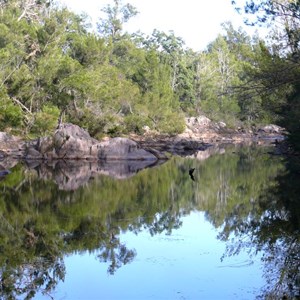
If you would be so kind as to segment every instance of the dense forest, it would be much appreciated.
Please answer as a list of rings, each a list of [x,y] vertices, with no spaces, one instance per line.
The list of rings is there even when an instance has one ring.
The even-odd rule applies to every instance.
[[[290,131],[292,141],[300,140],[299,69],[300,12],[298,1],[279,0],[249,1],[245,4],[232,1],[238,12],[243,13],[250,25],[269,25],[269,36],[263,40],[258,36],[250,36],[240,28],[236,30],[230,22],[223,24],[223,32],[204,51],[196,52],[186,47],[184,41],[173,32],[163,32],[156,30],[149,36],[139,32],[129,34],[123,31],[123,25],[138,13],[135,7],[117,0],[103,9],[104,17],[99,19],[96,32],[92,31],[87,16],[76,14],[50,0],[0,0],[0,130],[10,131],[16,134],[33,136],[45,134],[57,126],[58,119],[77,124],[88,130],[92,136],[99,138],[103,135],[115,136],[132,132],[142,134],[146,126],[161,133],[174,134],[184,131],[184,117],[204,114],[216,121],[222,120],[229,126],[254,126],[258,124],[273,122],[284,126]]]

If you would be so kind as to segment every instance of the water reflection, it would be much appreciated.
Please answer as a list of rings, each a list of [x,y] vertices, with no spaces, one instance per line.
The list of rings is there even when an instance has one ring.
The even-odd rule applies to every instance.
[[[141,170],[146,166],[132,165],[103,166],[86,163],[61,163],[50,166],[42,164],[32,165],[16,164],[0,183],[0,241],[1,293],[4,299],[33,298],[38,291],[50,295],[54,294],[57,284],[68,277],[65,266],[66,255],[91,253],[93,257],[107,266],[107,272],[115,277],[125,266],[132,265],[140,254],[137,246],[122,239],[125,233],[131,233],[138,238],[146,232],[154,237],[164,235],[171,236],[183,226],[183,219],[191,216],[191,212],[201,211],[213,228],[218,228],[218,237],[228,245],[219,257],[225,260],[246,251],[250,253],[250,257],[238,261],[235,267],[246,266],[255,260],[256,253],[262,252],[268,284],[262,296],[276,299],[285,295],[296,296],[299,288],[299,219],[299,208],[297,172],[291,173],[288,164],[286,170],[281,158],[268,155],[266,148],[242,148],[212,149],[217,153],[205,159],[203,152],[188,158],[174,157],[162,165]],[[183,261],[188,261],[191,268],[195,262],[187,259],[187,253],[183,253]],[[189,172],[190,168],[196,168],[193,173],[195,181],[190,180]],[[286,184],[290,185],[289,193],[284,193]],[[234,268],[234,262],[230,268]]]
[[[182,225],[170,235],[163,233],[152,236],[147,230],[143,230],[137,235],[129,231],[121,234],[119,239],[130,248],[135,248],[137,255],[131,263],[119,269],[114,276],[107,276],[106,271],[107,264],[103,267],[95,258],[97,254],[85,255],[83,258],[73,255],[66,259],[66,268],[69,275],[64,283],[60,283],[57,288],[56,298],[60,299],[62,295],[67,299],[129,299],[133,300],[146,299],[254,299],[254,295],[258,293],[262,282],[262,275],[260,269],[260,256],[257,256],[250,261],[246,252],[242,253],[237,257],[230,257],[221,262],[220,258],[225,248],[224,244],[215,238],[218,231],[210,224],[205,219],[204,213],[192,211],[189,215],[181,217]],[[74,286],[74,282],[82,282],[81,286]],[[82,262],[86,271],[82,273]],[[82,290],[82,285],[90,288]]]
[[[165,161],[152,162],[146,160],[112,161],[108,162],[104,161],[94,162],[90,162],[74,160],[63,160],[61,161],[55,161],[51,163],[39,161],[34,161],[26,162],[27,168],[36,170],[39,178],[46,180],[51,179],[56,182],[60,190],[76,190],[81,186],[85,185],[88,181],[99,175],[104,175],[119,179],[123,179],[131,177],[143,169],[155,166]]]

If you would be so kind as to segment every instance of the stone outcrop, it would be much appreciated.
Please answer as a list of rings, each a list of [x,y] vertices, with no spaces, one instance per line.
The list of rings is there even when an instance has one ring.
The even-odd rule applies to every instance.
[[[200,140],[204,142],[211,141],[216,139],[219,138],[219,134],[217,129],[214,123],[208,118],[200,115],[201,116],[195,117],[190,117],[185,119],[186,128],[185,129],[183,133],[179,134],[176,138],[178,140]]]
[[[147,160],[154,161],[158,159],[154,152],[151,152],[141,148],[139,146],[136,142],[126,138],[117,137],[97,144],[98,159],[103,160]]]
[[[21,157],[25,154],[24,153],[26,147],[25,142],[20,138],[9,134],[4,132],[0,132],[0,159],[5,157],[8,156]]]
[[[183,133],[173,136],[161,136],[157,134],[156,135],[149,131],[142,136],[131,135],[131,138],[138,142],[144,149],[155,149],[159,152],[166,152],[177,155],[186,156],[191,155],[199,151],[205,151],[210,145],[235,144],[256,144],[263,145],[272,144],[274,140],[284,140],[285,129],[273,124],[256,128],[243,128],[245,127],[230,128],[223,122],[214,122],[205,116],[201,115],[197,117],[190,117],[185,119],[186,127]]]
[[[52,136],[44,137],[38,139],[32,143],[28,143],[25,156],[26,159],[43,159],[47,160],[58,159],[86,159],[97,160],[97,154],[95,150],[96,146],[99,142],[91,137],[88,132],[76,125],[70,124],[63,124],[60,128],[56,130]]]
[[[281,127],[277,125],[271,124],[258,128],[257,132],[259,133],[274,134],[280,135],[285,133],[285,132],[284,128]]]
[[[30,160],[40,159],[47,160],[55,160],[59,159],[70,160],[80,160],[80,159],[97,161],[98,160],[112,161],[113,160],[141,160],[156,161],[159,159],[167,159],[163,154],[156,154],[153,150],[152,152],[141,148],[137,143],[129,139],[120,137],[108,139],[103,141],[99,141],[91,137],[88,132],[76,125],[70,124],[63,124],[54,134],[52,137],[43,137],[27,144],[24,157],[25,159]]]
[[[58,160],[62,159],[67,160],[90,160],[94,161],[103,160],[107,161],[120,160],[143,160],[156,161],[162,159],[167,159],[165,152],[182,155],[189,155],[196,151],[201,151],[206,149],[209,144],[255,142],[260,143],[262,139],[275,138],[279,140],[283,137],[284,129],[276,125],[271,124],[260,128],[235,128],[237,129],[228,128],[224,122],[214,122],[205,116],[201,115],[197,117],[186,118],[186,128],[184,132],[176,136],[166,136],[152,135],[151,131],[142,136],[131,136],[131,139],[118,137],[99,141],[91,137],[88,132],[76,125],[70,124],[63,124],[55,132],[52,136],[42,137],[36,140],[30,141],[25,141],[21,139],[10,135],[6,133],[0,132],[0,159],[6,156],[17,158],[24,158],[28,160]]]
[[[0,164],[0,182],[6,175],[10,174],[10,171],[2,166]]]
[[[263,139],[266,137],[283,136],[285,132],[284,128],[273,124],[270,124],[262,127],[254,128],[244,128],[240,127],[236,128],[228,128],[225,122],[214,122],[205,116],[201,115],[197,117],[186,118],[186,130],[176,138],[191,139],[200,139],[204,142],[212,143],[219,142],[227,142],[238,143],[252,140]]]

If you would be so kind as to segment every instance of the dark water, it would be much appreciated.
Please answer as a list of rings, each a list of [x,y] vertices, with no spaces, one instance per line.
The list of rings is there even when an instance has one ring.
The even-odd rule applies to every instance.
[[[30,164],[7,161],[0,162],[3,168],[12,171],[0,180],[0,299],[146,299],[282,299],[298,299],[300,282],[299,241],[299,174],[296,163],[285,160],[281,157],[268,154],[269,148],[243,147],[212,148],[187,157],[174,157],[158,166],[148,166],[141,163],[124,162],[109,164],[65,162],[49,165],[36,162]],[[189,174],[190,168],[195,168],[193,181]]]

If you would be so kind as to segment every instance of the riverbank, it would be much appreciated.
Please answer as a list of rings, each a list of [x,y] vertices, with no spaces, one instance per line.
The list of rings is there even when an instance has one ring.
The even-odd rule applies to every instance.
[[[271,124],[259,127],[245,128],[244,127],[230,128],[223,122],[214,122],[204,116],[200,116],[196,117],[186,118],[186,127],[183,133],[173,136],[162,135],[156,132],[146,129],[144,135],[137,135],[131,134],[129,138],[139,143],[142,148],[153,148],[159,151],[182,155],[188,154],[195,151],[202,151],[213,145],[214,146],[224,144],[241,144],[274,145],[284,140],[286,133],[285,129],[277,125]]]
[[[181,155],[189,155],[196,151],[203,151],[212,145],[216,145],[229,143],[236,144],[242,143],[246,144],[250,144],[254,143],[259,145],[277,143],[284,139],[285,132],[283,128],[272,124],[266,126],[255,128],[228,128],[224,122],[213,122],[205,116],[196,117],[186,118],[186,127],[183,133],[175,136],[169,136],[160,134],[145,127],[143,135],[132,134],[126,137],[111,138],[107,137],[99,141],[91,137],[88,132],[76,125],[67,123],[63,124],[51,135],[31,140],[26,140],[22,138],[10,135],[4,132],[0,132],[0,157],[10,157],[29,160],[57,160],[61,159],[92,160],[145,160],[154,161],[168,158],[167,153]]]

